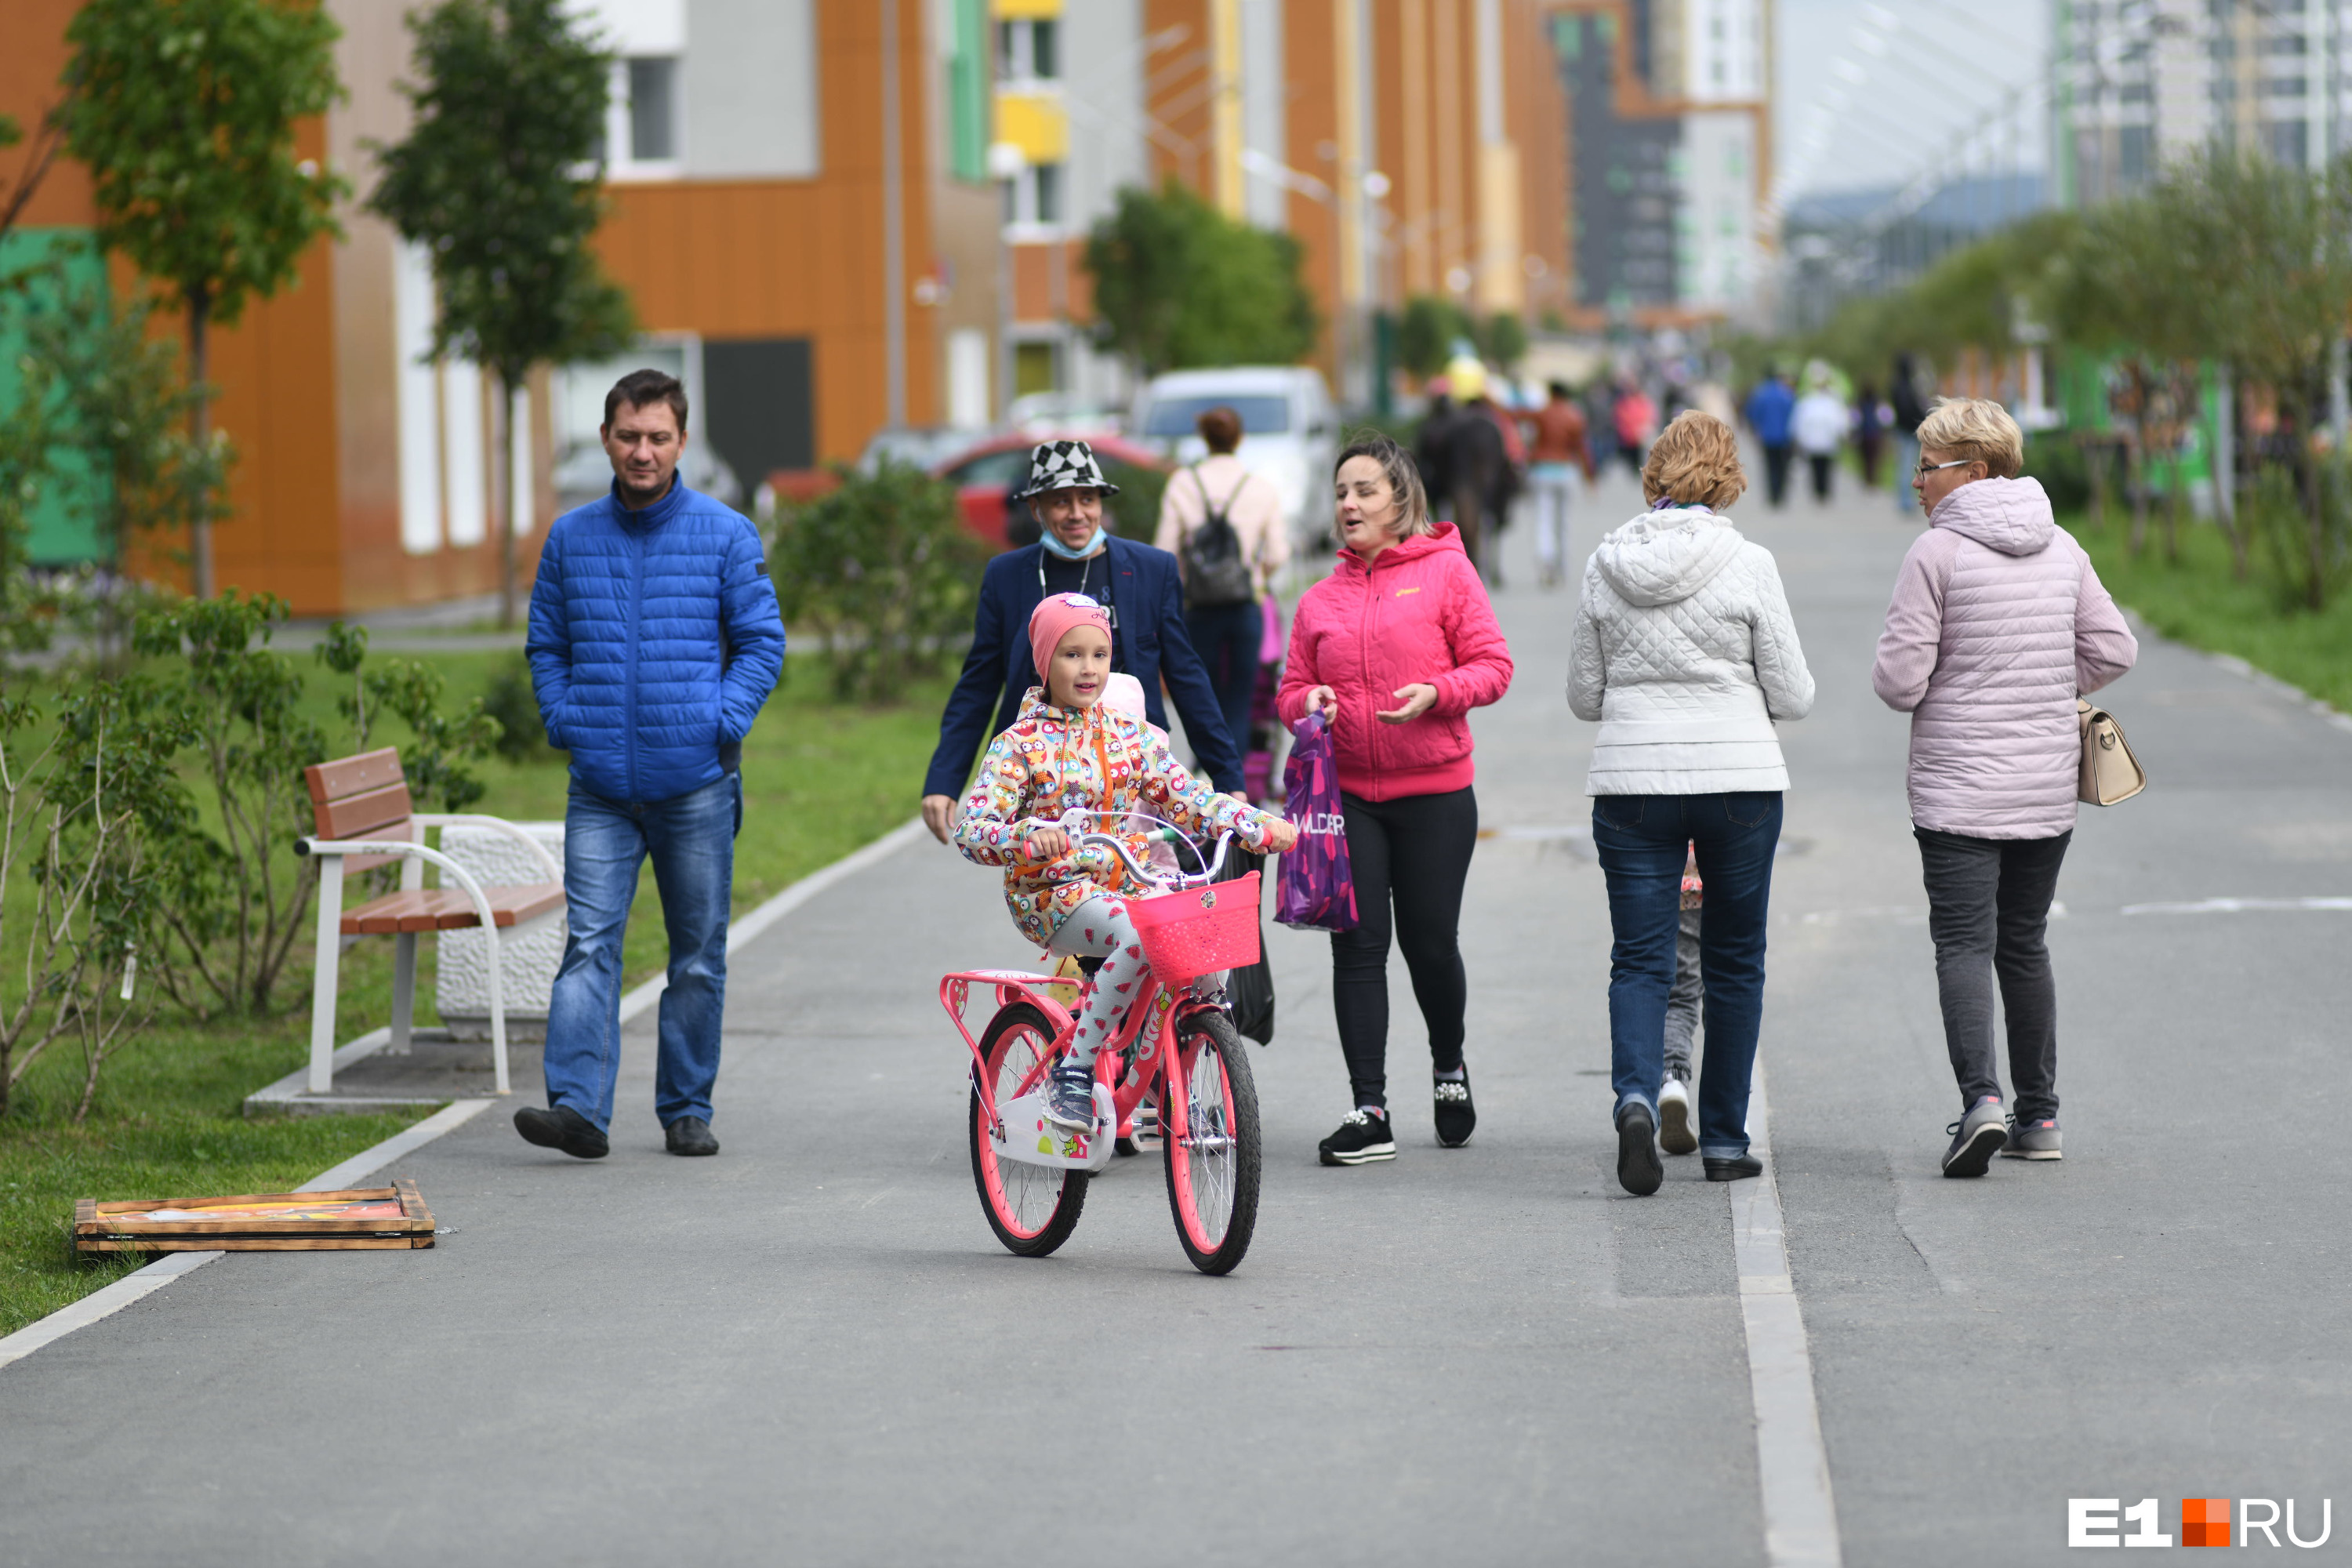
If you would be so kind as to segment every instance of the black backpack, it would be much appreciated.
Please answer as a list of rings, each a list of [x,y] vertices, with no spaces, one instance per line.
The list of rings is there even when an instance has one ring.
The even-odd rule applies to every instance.
[[[1179,539],[1179,554],[1183,569],[1185,608],[1208,609],[1249,604],[1255,601],[1253,575],[1227,512],[1250,476],[1244,475],[1222,508],[1212,503],[1197,468],[1187,468],[1200,489],[1206,516],[1201,525]]]

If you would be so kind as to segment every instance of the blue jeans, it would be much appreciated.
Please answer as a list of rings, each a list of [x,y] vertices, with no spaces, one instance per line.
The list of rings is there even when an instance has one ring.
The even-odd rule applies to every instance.
[[[1764,989],[1767,912],[1773,858],[1782,818],[1782,796],[1778,791],[1685,795],[1603,795],[1593,800],[1593,841],[1607,880],[1613,935],[1609,1001],[1617,1112],[1637,1101],[1648,1107],[1654,1121],[1664,1068],[1664,1027],[1675,975],[1681,875],[1693,846],[1706,889],[1700,938],[1706,1046],[1698,1094],[1699,1149],[1706,1158],[1736,1158],[1747,1152],[1746,1115]]]
[[[1236,755],[1243,756],[1249,751],[1252,707],[1259,674],[1259,660],[1264,627],[1260,605],[1254,603],[1186,611],[1187,635],[1204,666]]]
[[[720,1052],[734,838],[741,821],[740,774],[731,773],[713,784],[663,802],[622,804],[604,799],[572,783],[566,814],[565,879],[569,935],[551,1000],[543,1066],[549,1105],[574,1109],[602,1130],[610,1127],[619,1062],[623,942],[642,863],[651,856],[670,948],[667,989],[660,996],[656,1110],[664,1127],[688,1115],[709,1121]]]

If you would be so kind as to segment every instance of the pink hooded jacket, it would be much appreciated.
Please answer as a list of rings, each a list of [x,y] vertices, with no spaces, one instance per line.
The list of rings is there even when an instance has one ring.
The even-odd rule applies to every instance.
[[[1474,783],[1469,710],[1498,700],[1508,689],[1514,665],[1482,583],[1452,523],[1438,523],[1433,533],[1405,538],[1366,563],[1351,550],[1341,549],[1333,575],[1309,588],[1297,605],[1277,706],[1283,721],[1295,725],[1304,716],[1307,692],[1318,685],[1331,686],[1339,702],[1333,731],[1339,782],[1344,791],[1375,801],[1459,790]],[[1433,684],[1438,694],[1433,709],[1402,726],[1382,722],[1376,713],[1401,706],[1393,691],[1416,681]]]
[[[1912,714],[1908,777],[1910,814],[1916,827],[1990,839],[2053,838],[2074,826],[2080,746],[2074,699],[2115,681],[2137,660],[2137,642],[2079,543],[2055,525],[2048,500],[2037,479],[1995,478],[1964,484],[1945,498],[1902,563],[1878,647],[1872,685],[1887,706]]]

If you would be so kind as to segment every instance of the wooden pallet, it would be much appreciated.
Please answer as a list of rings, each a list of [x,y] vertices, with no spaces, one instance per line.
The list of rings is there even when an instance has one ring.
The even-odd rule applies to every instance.
[[[403,1179],[387,1187],[295,1194],[255,1194],[155,1201],[77,1202],[73,1230],[76,1251],[87,1253],[244,1250],[411,1249],[433,1247],[435,1222],[414,1181]],[[301,1213],[358,1205],[396,1208],[397,1212],[349,1215]],[[270,1217],[263,1205],[289,1212],[296,1217]]]

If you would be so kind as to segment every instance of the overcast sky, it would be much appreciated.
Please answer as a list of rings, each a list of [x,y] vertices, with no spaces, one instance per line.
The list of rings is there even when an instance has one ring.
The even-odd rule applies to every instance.
[[[2005,84],[2032,84],[2019,159],[2020,167],[2037,171],[2043,162],[2046,121],[2038,94],[2049,46],[2050,0],[1969,0],[1958,5],[1928,0],[1777,0],[1775,163],[1791,195],[1904,183],[1989,108],[2000,104]],[[2008,135],[2004,128],[1997,162],[2006,168]],[[1817,125],[1827,127],[1808,152],[1808,133]],[[1847,106],[1832,107],[1842,92]]]

